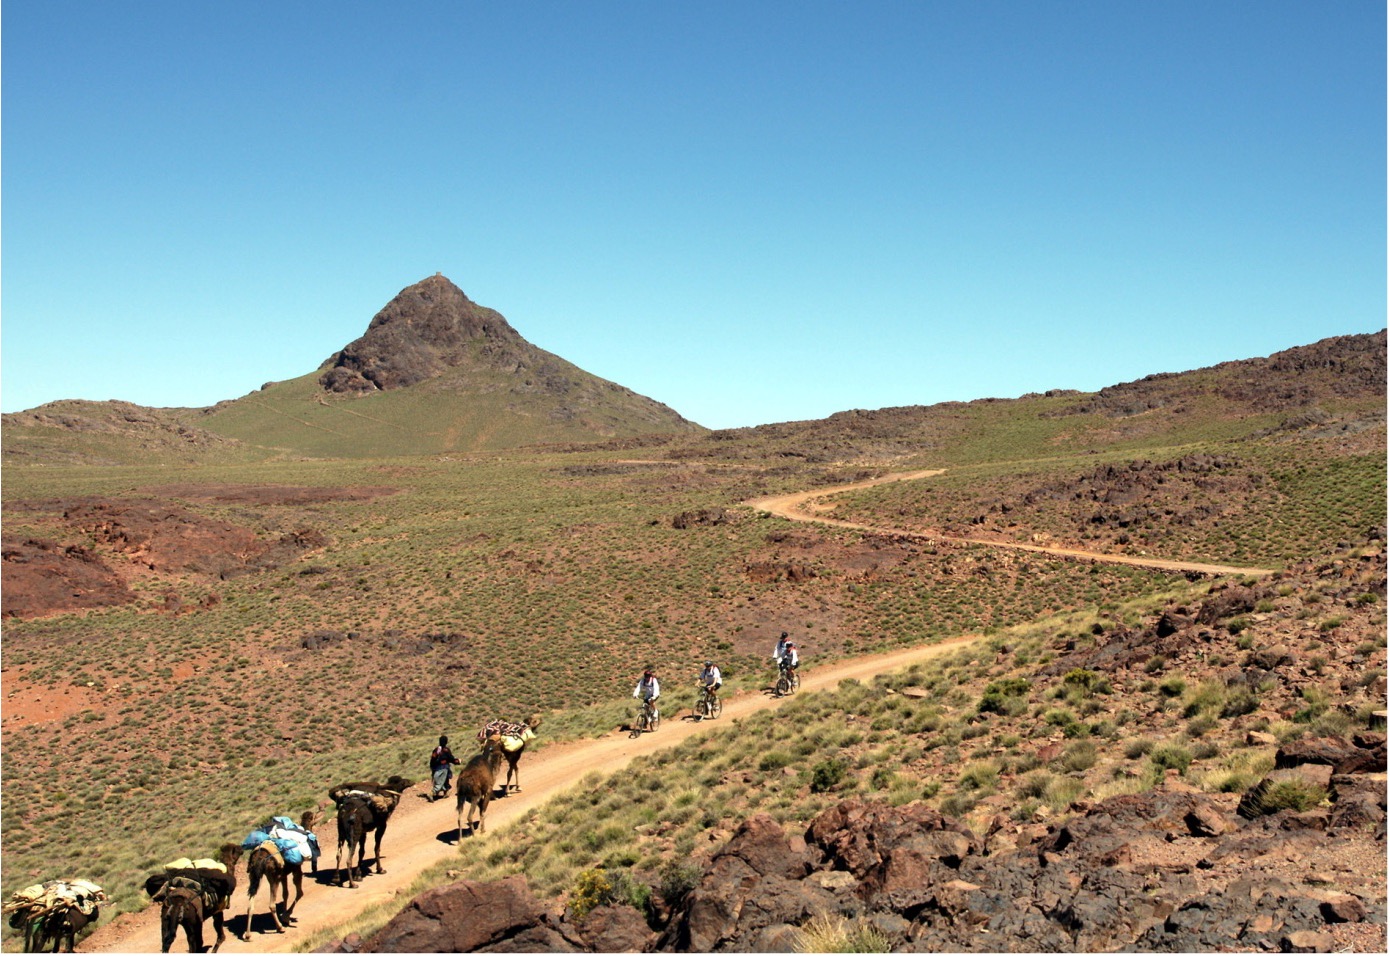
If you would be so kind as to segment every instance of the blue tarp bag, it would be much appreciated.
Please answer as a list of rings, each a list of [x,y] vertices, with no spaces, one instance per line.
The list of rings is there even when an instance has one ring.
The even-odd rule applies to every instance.
[[[280,851],[283,859],[286,864],[294,865],[303,863],[304,857],[301,849],[301,845],[293,841],[285,839],[273,839],[273,841]]]

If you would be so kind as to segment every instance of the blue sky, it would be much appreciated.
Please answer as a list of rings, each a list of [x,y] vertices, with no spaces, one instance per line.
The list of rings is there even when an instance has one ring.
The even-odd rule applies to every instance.
[[[823,417],[833,412],[1103,385],[1260,355],[1334,335],[1373,331],[1386,323],[1386,8],[1382,2],[754,2],[616,3],[84,2],[6,0],[3,7],[3,242],[0,246],[0,406],[11,412],[60,398],[122,399],[152,406],[205,406],[308,371],[359,334],[399,289],[439,271],[537,345],[717,428]]]

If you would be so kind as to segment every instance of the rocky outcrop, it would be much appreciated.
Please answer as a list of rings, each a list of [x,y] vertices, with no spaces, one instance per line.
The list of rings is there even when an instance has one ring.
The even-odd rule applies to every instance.
[[[0,612],[5,618],[29,618],[82,609],[122,605],[136,597],[106,562],[88,547],[77,544],[64,545],[48,539],[11,537],[6,536],[3,542],[3,608]]]
[[[406,387],[435,376],[481,353],[496,361],[518,362],[527,344],[499,313],[475,304],[447,278],[437,274],[402,290],[372,319],[365,334],[348,345],[329,360],[329,366],[319,380],[325,389],[336,392],[362,392]]]
[[[897,951],[1041,951],[1281,949],[1298,933],[1311,940],[1334,922],[1381,918],[1357,896],[1291,884],[1247,867],[1247,861],[1316,854],[1317,830],[1287,825],[1287,818],[1242,826],[1227,797],[1184,790],[1158,790],[1102,800],[1060,825],[1037,831],[1019,826],[1012,840],[981,840],[962,825],[919,803],[896,808],[852,799],[822,812],[800,838],[787,836],[769,816],[751,817],[709,864],[699,885],[676,911],[655,947],[661,951],[770,951],[795,942],[795,928],[814,914],[834,913],[855,919],[886,934]]]
[[[626,906],[597,907],[581,923],[570,922],[559,902],[548,907],[533,897],[521,876],[486,884],[465,881],[422,894],[370,940],[348,938],[334,951],[417,952],[784,952],[796,949],[803,924],[829,914],[872,929],[899,952],[1116,951],[1328,951],[1341,924],[1384,923],[1385,903],[1336,888],[1330,876],[1306,876],[1309,865],[1331,865],[1350,840],[1365,840],[1365,832],[1338,831],[1331,822],[1344,799],[1363,810],[1375,804],[1377,782],[1383,821],[1384,775],[1346,774],[1334,778],[1334,812],[1282,812],[1245,822],[1234,811],[1234,795],[1198,793],[1175,779],[1157,789],[1075,806],[1076,814],[1056,825],[1015,824],[1000,815],[984,837],[920,802],[896,807],[857,798],[822,811],[803,831],[790,833],[766,813],[749,817],[707,862],[697,883],[671,911],[646,915],[666,922],[659,935],[648,929],[643,914]]]

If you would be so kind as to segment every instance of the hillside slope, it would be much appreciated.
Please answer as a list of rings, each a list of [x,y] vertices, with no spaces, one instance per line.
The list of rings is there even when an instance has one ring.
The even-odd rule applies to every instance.
[[[174,463],[250,460],[275,456],[356,458],[498,450],[541,442],[584,442],[649,434],[699,435],[704,429],[662,404],[588,372],[526,341],[498,312],[475,304],[447,278],[437,274],[403,289],[372,319],[365,333],[329,358],[320,369],[286,381],[270,382],[246,396],[201,409],[148,409],[122,402],[59,402],[2,417],[6,461],[81,464],[139,464],[160,457]]]

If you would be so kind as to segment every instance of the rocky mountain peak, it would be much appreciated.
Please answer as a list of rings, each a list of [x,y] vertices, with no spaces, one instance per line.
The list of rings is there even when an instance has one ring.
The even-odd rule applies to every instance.
[[[516,352],[531,348],[498,312],[473,303],[450,279],[438,273],[403,289],[372,318],[365,333],[328,360],[320,382],[326,390],[338,392],[363,392],[408,387],[482,355],[515,357]]]

